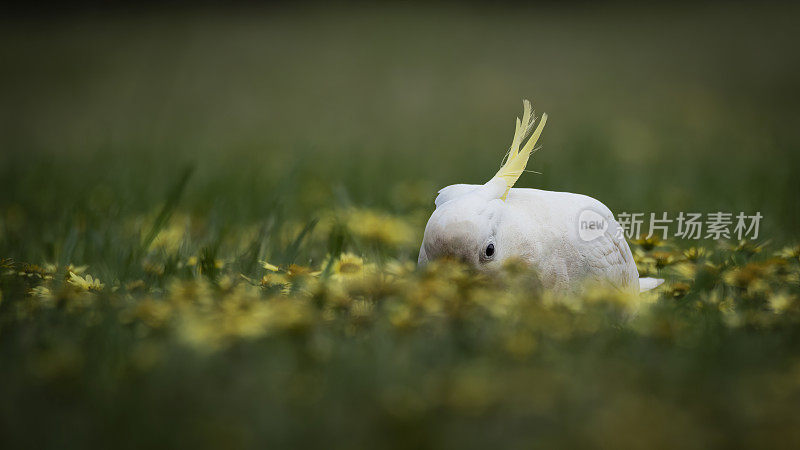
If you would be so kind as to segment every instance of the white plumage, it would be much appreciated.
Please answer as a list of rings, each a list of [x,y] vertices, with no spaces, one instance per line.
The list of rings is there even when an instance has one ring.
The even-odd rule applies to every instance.
[[[507,158],[497,175],[484,185],[457,184],[443,188],[435,201],[436,208],[426,226],[418,262],[421,266],[438,257],[453,257],[487,270],[496,268],[510,258],[521,259],[534,268],[544,286],[555,291],[573,292],[589,284],[609,285],[624,291],[636,292],[657,287],[663,280],[645,278],[640,281],[630,248],[621,233],[611,211],[599,201],[585,195],[531,189],[511,188],[522,172],[544,124],[545,115],[527,145],[520,149],[523,140],[532,131],[534,119],[527,101],[522,123],[518,118],[515,137]],[[588,236],[580,231],[588,210],[602,227]]]

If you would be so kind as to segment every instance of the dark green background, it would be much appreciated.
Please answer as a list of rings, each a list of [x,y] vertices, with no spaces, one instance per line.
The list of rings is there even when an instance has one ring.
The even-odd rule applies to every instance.
[[[90,209],[96,212],[89,226],[103,227],[103,218],[154,210],[185,165],[197,167],[181,208],[206,216],[213,210],[230,222],[263,218],[278,200],[291,216],[306,219],[346,198],[355,204],[403,212],[391,192],[402,181],[428,190],[431,202],[438,187],[457,182],[484,182],[495,172],[512,135],[514,116],[521,114],[521,98],[530,98],[537,110],[549,112],[550,120],[530,168],[543,174],[525,174],[518,185],[584,193],[602,200],[614,211],[761,212],[764,216],[761,238],[791,242],[800,223],[798,80],[798,8],[787,5],[678,5],[642,8],[634,5],[533,6],[513,5],[498,7],[416,4],[404,7],[291,8],[177,9],[128,12],[121,10],[39,18],[28,16],[5,19],[0,27],[0,164],[1,212],[25,219],[25,228],[0,237],[3,253],[34,260],[53,257],[61,231],[73,210]],[[51,251],[19,244],[51,234]]]

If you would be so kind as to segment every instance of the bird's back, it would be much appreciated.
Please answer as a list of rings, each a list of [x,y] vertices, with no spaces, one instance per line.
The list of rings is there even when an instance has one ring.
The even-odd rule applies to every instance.
[[[515,225],[537,245],[537,251],[532,254],[532,260],[546,276],[553,278],[548,284],[556,286],[575,286],[577,280],[594,281],[608,283],[622,290],[639,291],[638,273],[629,246],[619,231],[619,226],[610,210],[599,201],[591,197],[579,194],[522,188],[510,189],[507,201],[512,211]],[[593,217],[604,222],[604,231],[591,236],[581,233],[582,220],[586,217]]]

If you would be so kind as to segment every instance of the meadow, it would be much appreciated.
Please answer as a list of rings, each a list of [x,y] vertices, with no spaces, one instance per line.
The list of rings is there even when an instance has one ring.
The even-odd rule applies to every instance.
[[[288,447],[550,448],[557,447],[630,448],[796,448],[800,443],[800,199],[800,134],[796,5],[728,5],[536,7],[414,6],[383,7],[167,10],[0,18],[0,399],[0,442],[4,448],[172,447],[219,448]],[[525,97],[550,117],[538,150],[517,186],[586,193],[618,212],[760,212],[764,217],[756,240],[629,239],[641,274],[668,280],[659,290],[638,298],[600,290],[565,299],[543,290],[525,268],[511,264],[495,279],[448,261],[416,269],[417,250],[438,189],[452,183],[483,183],[496,173]]]

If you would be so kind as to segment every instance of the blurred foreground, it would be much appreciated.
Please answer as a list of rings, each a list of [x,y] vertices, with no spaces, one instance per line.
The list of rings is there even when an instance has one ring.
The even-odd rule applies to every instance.
[[[778,4],[670,7],[510,8],[397,6],[384,8],[178,12],[0,19],[0,398],[0,436],[5,447],[146,447],[247,448],[267,446],[505,448],[800,447],[800,267],[797,231],[800,227],[800,132],[796,6]],[[541,291],[530,274],[515,266],[494,281],[447,263],[416,271],[417,247],[437,189],[450,183],[484,183],[498,168],[524,97],[551,116],[537,152],[517,186],[586,193],[618,212],[760,212],[764,217],[758,242],[638,241],[632,243],[641,274],[668,278],[655,295],[631,300],[606,291],[563,300]]]
[[[379,263],[346,253],[320,267],[264,263],[242,275],[237,261],[219,260],[207,253],[187,258],[166,256],[148,261],[143,278],[123,284],[94,276],[90,267],[32,266],[4,259],[0,284],[4,296],[0,312],[0,351],[5,369],[0,373],[0,431],[6,444],[54,447],[185,447],[203,448],[326,447],[551,448],[555,447],[676,448],[740,447],[795,448],[800,444],[800,422],[795,408],[800,397],[800,246],[773,252],[751,245],[679,251],[659,242],[641,241],[634,248],[640,267],[671,279],[657,294],[638,298],[598,290],[577,298],[558,298],[541,291],[529,272],[513,266],[494,281],[446,261],[419,273],[410,262],[391,259]]]

